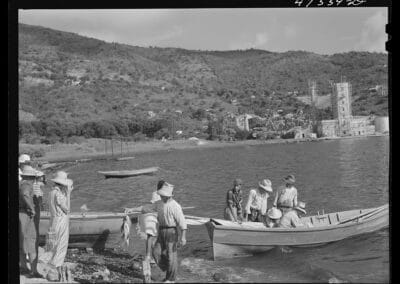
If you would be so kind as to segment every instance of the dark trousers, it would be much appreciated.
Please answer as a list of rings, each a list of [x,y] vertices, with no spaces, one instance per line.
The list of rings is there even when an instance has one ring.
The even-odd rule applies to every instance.
[[[262,222],[263,220],[261,213],[261,211],[259,210],[253,209],[255,208],[250,208],[251,213],[247,215],[248,217],[248,221],[257,222]]]
[[[178,237],[178,233],[177,228],[159,228],[159,232],[158,236],[157,243],[159,243],[161,247],[161,254],[159,259],[156,259],[158,265],[162,271],[166,272],[166,276],[164,280],[175,281],[177,273],[178,268],[177,247]]]
[[[36,237],[37,235],[34,221],[33,217],[28,216],[28,214],[24,212],[19,212],[19,228],[20,248],[19,252],[20,264],[22,269],[27,269],[26,255],[28,255],[31,268],[31,271],[34,272],[36,271],[38,259],[38,251],[36,245],[37,241]]]

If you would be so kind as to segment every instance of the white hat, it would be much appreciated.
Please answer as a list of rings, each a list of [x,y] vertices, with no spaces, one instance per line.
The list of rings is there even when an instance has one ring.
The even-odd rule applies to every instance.
[[[56,173],[56,177],[54,179],[50,179],[54,182],[58,184],[65,185],[63,186],[68,186],[72,185],[72,180],[67,178],[67,173],[63,171],[59,171]]]
[[[305,214],[306,214],[305,206],[305,202],[300,202],[302,201],[298,202],[298,206],[296,207],[293,208],[295,209]]]
[[[19,157],[19,163],[24,163],[28,161],[31,161],[30,156],[26,154],[21,154]]]
[[[259,183],[259,187],[265,190],[265,191],[272,192],[273,192],[271,185],[272,187],[272,185],[271,181],[268,179],[264,179],[263,181]]]
[[[23,168],[22,173],[21,171],[20,175],[25,176],[36,176],[34,177],[43,176],[44,174],[44,173],[40,171],[36,170],[33,167],[26,165]]]
[[[267,215],[270,219],[278,219],[282,217],[282,213],[281,210],[278,209],[274,207],[272,207],[272,208],[268,210]]]
[[[173,196],[173,190],[174,186],[173,185],[166,182],[164,184],[157,192],[160,196],[164,196],[169,197]]]
[[[152,203],[154,203],[160,200],[161,200],[160,195],[156,192],[158,191],[154,191],[152,194],[152,197],[150,201]]]

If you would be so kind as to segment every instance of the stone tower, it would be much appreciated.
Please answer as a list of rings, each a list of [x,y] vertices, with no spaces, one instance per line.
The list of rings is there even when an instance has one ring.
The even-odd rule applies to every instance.
[[[338,120],[338,131],[337,135],[340,136],[349,134],[350,128],[350,123],[352,118],[351,101],[351,84],[348,82],[340,82],[342,83],[337,83],[333,85],[332,105],[332,109],[334,118]]]

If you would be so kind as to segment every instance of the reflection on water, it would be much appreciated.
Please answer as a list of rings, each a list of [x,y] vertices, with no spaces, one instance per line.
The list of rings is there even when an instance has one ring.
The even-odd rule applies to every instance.
[[[366,208],[378,206],[388,202],[389,137],[372,137],[367,138],[317,142],[311,143],[259,145],[248,147],[231,147],[215,149],[203,149],[137,154],[133,160],[119,161],[96,161],[75,165],[68,170],[76,188],[71,197],[72,210],[77,210],[85,202],[90,210],[122,211],[124,207],[138,206],[149,201],[159,179],[164,179],[175,185],[175,198],[184,206],[196,206],[186,214],[221,218],[225,203],[226,191],[231,188],[233,179],[239,177],[243,180],[245,201],[250,188],[255,187],[260,180],[267,178],[271,180],[274,190],[283,183],[282,178],[290,173],[296,175],[296,184],[299,194],[299,200],[306,201],[308,214],[314,214],[318,211],[332,212],[358,208]],[[331,279],[355,282],[384,282],[389,280],[389,267],[388,230],[343,241],[319,248],[307,249],[296,249],[291,253],[285,254],[278,250],[273,250],[263,255],[246,258],[217,261],[211,261],[210,241],[204,226],[189,227],[188,237],[188,245],[180,251],[181,260],[185,260],[180,271],[180,278],[185,280],[216,281],[213,275],[222,279],[225,274],[229,275],[226,281],[275,282],[327,282]],[[156,165],[162,169],[153,176],[144,176],[121,179],[106,179],[96,171],[107,170],[139,169]]]

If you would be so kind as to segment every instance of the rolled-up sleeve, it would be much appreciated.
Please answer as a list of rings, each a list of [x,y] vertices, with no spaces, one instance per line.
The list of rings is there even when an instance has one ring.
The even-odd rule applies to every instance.
[[[176,225],[182,230],[186,230],[187,228],[186,220],[185,219],[181,206],[178,204],[176,204],[174,212]]]

